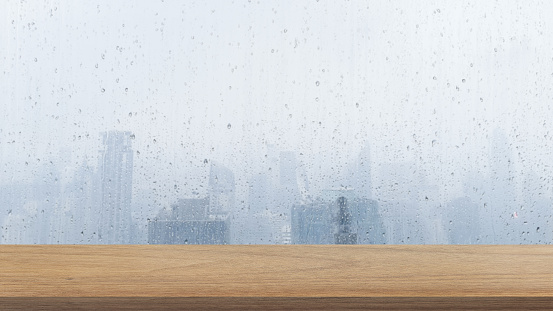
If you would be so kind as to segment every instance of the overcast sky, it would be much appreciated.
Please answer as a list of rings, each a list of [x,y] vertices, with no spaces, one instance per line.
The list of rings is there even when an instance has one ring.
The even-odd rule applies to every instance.
[[[136,189],[146,188],[195,180],[195,186],[206,182],[204,159],[216,160],[234,169],[239,183],[263,168],[264,144],[297,152],[316,185],[319,168],[310,165],[314,158],[325,159],[327,167],[343,168],[368,143],[377,176],[379,163],[415,161],[445,197],[461,195],[463,176],[472,170],[486,175],[491,132],[501,128],[510,140],[517,172],[535,171],[541,176],[551,176],[553,113],[550,108],[553,97],[553,3],[546,1],[163,1],[5,1],[0,2],[0,183],[10,183],[30,179],[42,161],[59,161],[59,156],[69,154],[72,162],[81,162],[86,155],[91,165],[96,165],[100,132],[116,129],[134,132]]]

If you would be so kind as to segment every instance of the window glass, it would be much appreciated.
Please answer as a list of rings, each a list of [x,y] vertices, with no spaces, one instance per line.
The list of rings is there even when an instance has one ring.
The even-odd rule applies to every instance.
[[[252,1],[70,1],[66,0],[24,1],[6,0],[0,6],[0,243],[7,244],[428,244],[548,244],[553,240],[552,207],[552,167],[553,3],[536,1]]]

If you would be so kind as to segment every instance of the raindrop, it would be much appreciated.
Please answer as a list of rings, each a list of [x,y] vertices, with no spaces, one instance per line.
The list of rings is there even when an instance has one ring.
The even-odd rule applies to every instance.
[[[203,163],[206,164],[208,163],[208,160],[206,159],[204,159]]]
[[[34,58],[34,62],[37,62],[39,60],[36,58]]]
[[[433,76],[433,80],[437,80],[437,77],[435,76]]]
[[[125,88],[125,92],[128,92],[128,88]]]
[[[230,129],[232,128],[230,127],[232,127],[230,123],[228,123],[227,128]]]
[[[131,117],[132,117],[132,112],[129,112],[128,116]]]
[[[319,86],[321,84],[319,83],[321,82],[317,81],[315,82],[316,86]]]
[[[103,94],[105,92],[105,88],[102,88],[101,91]]]
[[[462,79],[462,83],[465,83],[466,81],[466,79]]]
[[[359,108],[359,103],[356,103],[356,108]]]
[[[135,134],[132,134],[131,133],[130,138],[134,140],[135,138]]]

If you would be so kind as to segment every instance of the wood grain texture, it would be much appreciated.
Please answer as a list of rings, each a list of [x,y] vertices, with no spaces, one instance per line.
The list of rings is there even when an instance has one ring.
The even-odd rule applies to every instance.
[[[125,246],[55,245],[39,246],[0,246],[0,297],[64,297],[174,297],[215,297],[220,300],[226,297],[255,299],[290,298],[353,298],[402,297],[428,299],[435,297],[487,297],[491,299],[525,297],[553,297],[553,247],[544,246],[402,246],[329,245],[313,246],[256,246],[234,245],[227,246],[159,245]]]
[[[301,297],[214,297],[207,298],[195,297],[151,297],[147,298],[139,297],[128,298],[114,297],[79,298],[72,297],[66,298],[55,297],[51,298],[0,298],[0,310],[114,310],[209,310],[213,309],[220,310],[349,310],[480,310],[551,310],[553,306],[553,298],[545,297],[342,297],[338,298],[326,297],[319,298]]]

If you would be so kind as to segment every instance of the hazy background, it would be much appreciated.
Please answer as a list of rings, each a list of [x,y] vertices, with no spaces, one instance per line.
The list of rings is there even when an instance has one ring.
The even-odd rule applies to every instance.
[[[512,184],[517,208],[525,205],[523,197],[530,187],[543,198],[551,200],[553,165],[552,149],[553,47],[553,4],[546,1],[138,1],[2,1],[0,5],[0,185],[23,184],[57,169],[61,184],[69,182],[82,162],[97,166],[101,132],[113,130],[132,131],[134,137],[133,218],[142,222],[179,198],[206,194],[209,165],[213,159],[232,169],[236,178],[236,216],[244,209],[252,175],[270,168],[266,158],[268,144],[295,152],[301,173],[309,182],[309,191],[315,194],[324,189],[339,187],[348,166],[355,162],[364,145],[370,148],[373,197],[380,202],[392,200],[396,192],[389,190],[390,167],[424,180],[426,194],[437,206],[467,194],[483,209],[485,190],[472,188],[467,179],[493,180],[494,142],[503,147],[510,166],[501,166]],[[16,207],[0,206],[0,221]],[[536,181],[530,186],[527,181],[531,174]],[[413,187],[422,184],[411,179]]]

